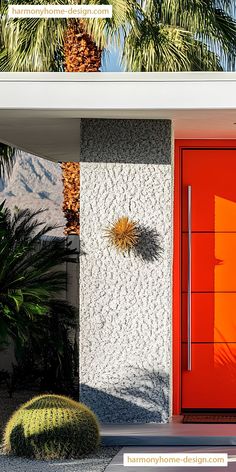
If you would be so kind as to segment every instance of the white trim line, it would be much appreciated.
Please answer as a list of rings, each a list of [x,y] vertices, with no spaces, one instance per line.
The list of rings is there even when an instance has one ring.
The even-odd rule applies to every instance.
[[[0,72],[0,82],[79,82],[199,82],[223,82],[236,81],[236,72],[157,72],[141,72],[143,73],[117,72],[75,73],[54,72]]]

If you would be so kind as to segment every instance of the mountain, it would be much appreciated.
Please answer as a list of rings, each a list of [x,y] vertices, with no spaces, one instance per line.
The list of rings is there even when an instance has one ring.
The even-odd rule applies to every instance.
[[[47,210],[38,219],[61,227],[52,231],[50,235],[62,236],[65,222],[63,215],[62,209],[63,194],[62,196],[63,187],[61,177],[61,169],[59,164],[32,155],[24,152],[19,152],[16,156],[15,162],[12,174],[8,180],[4,181],[0,180],[0,201],[6,200],[6,205],[13,211],[17,208],[21,209],[28,208],[33,210],[42,209]]]

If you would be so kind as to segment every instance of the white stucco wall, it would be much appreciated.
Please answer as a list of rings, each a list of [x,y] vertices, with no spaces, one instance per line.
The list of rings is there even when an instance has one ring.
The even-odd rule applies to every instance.
[[[81,126],[81,233],[80,281],[80,366],[81,400],[90,406],[103,422],[164,422],[168,420],[170,405],[171,341],[171,276],[172,254],[171,232],[172,212],[171,121],[144,120],[97,120],[83,119]],[[137,253],[125,256],[109,246],[103,230],[119,217],[126,215],[138,222],[143,231],[142,243]]]

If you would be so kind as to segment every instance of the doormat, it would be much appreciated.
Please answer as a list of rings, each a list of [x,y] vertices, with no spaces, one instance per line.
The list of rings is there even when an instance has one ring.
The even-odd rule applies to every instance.
[[[217,423],[221,424],[234,423],[236,424],[236,413],[224,414],[226,413],[222,414],[185,414],[183,418],[183,423],[206,423],[210,424]]]

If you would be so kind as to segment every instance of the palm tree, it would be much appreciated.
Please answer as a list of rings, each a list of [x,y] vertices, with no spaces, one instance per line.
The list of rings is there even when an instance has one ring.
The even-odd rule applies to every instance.
[[[224,70],[229,71],[235,71],[236,69],[236,58],[234,54],[232,55],[228,55],[227,53],[222,55],[222,63]],[[226,3],[226,7],[229,14],[235,19],[236,17],[236,3],[233,1],[227,1]]]
[[[140,0],[140,4],[144,13],[139,16],[138,25],[135,29],[130,29],[125,39],[123,58],[127,69],[133,71],[210,71],[223,70],[221,62],[227,60],[233,62],[236,56],[236,20],[231,16],[235,11],[235,1],[229,0]]]
[[[57,267],[67,260],[70,255],[76,252],[65,245],[64,241],[53,238],[49,244],[41,245],[41,238],[54,228],[49,225],[45,225],[36,219],[43,210],[32,212],[28,210],[19,210],[12,217],[10,212],[5,206],[5,201],[0,206],[0,345],[6,343],[9,336],[17,341],[27,340],[33,325],[37,326],[39,320],[45,317],[55,304],[59,303],[56,298],[62,290],[66,290],[66,272]]]
[[[20,71],[50,71],[83,72],[96,72],[100,70],[102,51],[110,45],[112,38],[116,38],[117,42],[124,50],[123,59],[126,69],[133,71],[152,71],[223,70],[219,60],[222,55],[235,56],[236,46],[236,23],[232,16],[235,11],[234,0],[107,0],[105,3],[113,6],[113,17],[105,19],[86,19],[81,20],[61,19],[7,19],[5,12],[8,4],[8,0],[2,0],[1,39],[4,46],[0,62],[1,70]],[[74,0],[54,0],[53,4],[70,4],[81,3]],[[51,0],[32,0],[31,4],[52,4]],[[103,5],[104,0],[90,0],[90,4]],[[22,4],[21,0],[15,0],[13,4]],[[143,60],[139,57],[143,54]]]
[[[101,67],[102,52],[110,46],[113,37],[123,50],[122,61],[126,70],[135,71],[177,71],[200,70],[222,70],[221,58],[231,61],[235,59],[236,39],[236,24],[230,13],[233,5],[233,0],[109,0],[105,2],[113,7],[113,15],[111,19],[82,20],[52,19],[7,19],[4,10],[8,5],[8,0],[2,0],[2,26],[1,41],[4,46],[0,58],[0,69],[11,71],[46,71],[91,72],[99,71]],[[64,212],[67,219],[66,234],[79,233],[79,163],[64,163],[62,167],[64,186]],[[54,0],[53,4],[73,4],[75,0]],[[90,4],[104,5],[104,0],[90,0]],[[32,3],[53,3],[45,0],[33,0]],[[77,175],[77,181],[73,181],[72,175]],[[20,0],[14,0],[15,4],[23,2]]]

